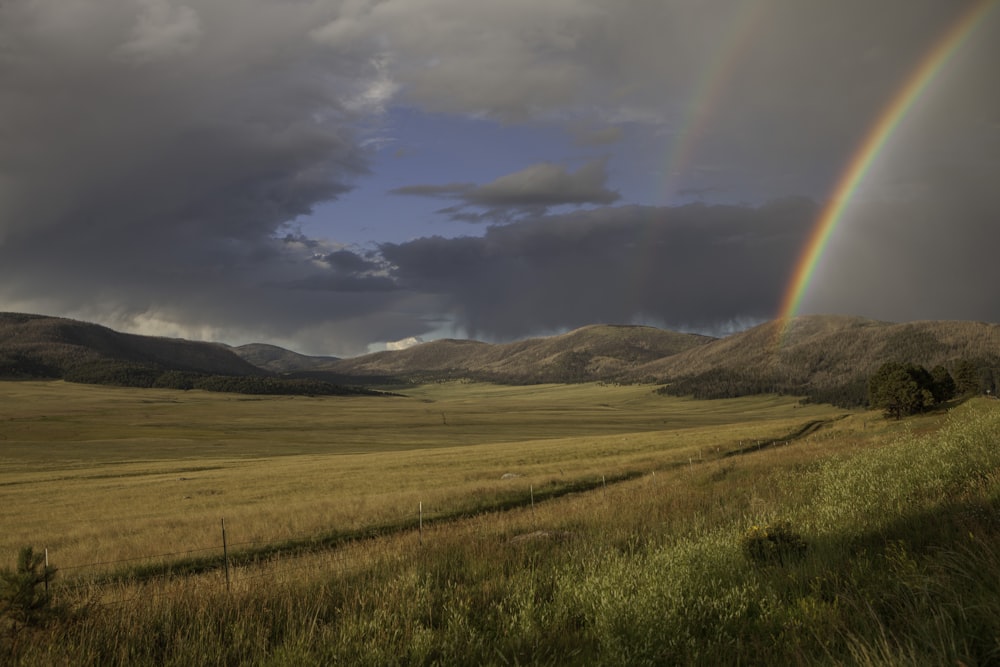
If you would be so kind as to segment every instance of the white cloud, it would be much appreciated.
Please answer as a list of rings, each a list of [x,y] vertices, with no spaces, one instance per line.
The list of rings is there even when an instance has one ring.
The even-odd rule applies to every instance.
[[[373,72],[368,78],[360,80],[361,90],[343,102],[349,111],[358,114],[385,114],[386,107],[399,90],[401,86],[391,77],[390,58],[389,54],[381,54],[369,60],[370,68]]]
[[[385,343],[385,349],[391,351],[398,351],[407,349],[423,343],[424,341],[420,336],[411,336],[397,341],[393,341]]]

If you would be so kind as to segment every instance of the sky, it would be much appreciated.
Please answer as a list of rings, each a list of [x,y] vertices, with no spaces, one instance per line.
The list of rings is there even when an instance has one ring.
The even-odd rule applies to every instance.
[[[0,0],[0,310],[72,317],[131,332],[230,343],[268,342],[309,354],[352,356],[410,341],[449,337],[501,341],[558,333],[593,323],[643,324],[722,336],[779,316],[810,238],[867,137],[919,64],[961,16],[977,16],[891,127],[848,196],[797,303],[796,314],[833,313],[896,321],[951,319],[1000,321],[1000,6],[956,0],[235,0]]]

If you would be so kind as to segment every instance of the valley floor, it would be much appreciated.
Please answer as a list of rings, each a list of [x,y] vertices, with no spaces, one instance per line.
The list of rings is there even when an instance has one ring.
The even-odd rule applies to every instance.
[[[45,383],[0,383],[0,552],[11,566],[19,547],[47,548],[56,568],[52,617],[29,625],[4,619],[0,658],[15,664],[953,664],[992,664],[1000,657],[1000,402],[975,400],[941,413],[899,422],[776,396],[701,402],[654,395],[649,387],[432,385],[398,398],[245,398],[196,392],[139,391]],[[222,568],[222,518],[231,567]]]

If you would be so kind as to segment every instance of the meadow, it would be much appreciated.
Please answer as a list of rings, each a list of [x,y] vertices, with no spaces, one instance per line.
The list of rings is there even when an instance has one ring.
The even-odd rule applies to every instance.
[[[955,664],[991,664],[1000,660],[1000,404],[982,399],[902,422],[777,396],[705,402],[655,395],[648,386],[585,385],[518,387],[448,383],[409,388],[405,396],[281,398],[24,382],[0,384],[0,563],[12,563],[19,546],[46,548],[59,572],[53,588],[60,614],[46,625],[9,632],[0,648],[14,664]],[[221,570],[220,521],[225,518],[233,559],[227,581]],[[170,573],[171,564],[193,560],[207,566]]]
[[[415,388],[404,397],[249,397],[193,391],[129,390],[57,383],[1,383],[0,462],[0,562],[11,562],[19,545],[46,547],[66,565],[134,558],[170,550],[162,545],[188,545],[192,548],[218,544],[220,519],[225,518],[235,541],[277,540],[416,517],[421,502],[429,516],[483,504],[503,495],[529,496],[532,489],[594,481],[654,470],[737,447],[740,441],[782,436],[803,421],[844,414],[825,406],[797,407],[796,399],[771,397],[712,403],[659,398],[647,388],[592,385],[516,387],[452,383]]]

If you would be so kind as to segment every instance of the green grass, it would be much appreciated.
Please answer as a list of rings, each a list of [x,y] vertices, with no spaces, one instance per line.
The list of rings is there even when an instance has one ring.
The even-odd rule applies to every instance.
[[[262,555],[256,562],[237,561],[228,591],[221,571],[101,585],[71,570],[62,572],[58,598],[70,607],[64,620],[0,640],[0,660],[16,664],[255,665],[396,664],[949,664],[997,664],[1000,656],[1000,401],[977,400],[943,413],[895,423],[868,413],[851,413],[786,445],[724,457],[751,439],[779,438],[812,420],[840,418],[845,412],[772,397],[705,403],[659,398],[638,387],[499,387],[452,384],[419,388],[397,403],[399,415],[352,399],[323,399],[315,415],[318,423],[363,424],[364,414],[380,421],[372,430],[403,435],[427,406],[447,415],[438,432],[467,424],[470,441],[406,448],[390,441],[365,453],[314,450],[316,433],[277,426],[300,452],[203,460],[201,434],[214,429],[192,415],[228,415],[246,425],[247,447],[258,447],[249,424],[282,414],[280,398],[266,400],[255,414],[214,397],[178,394],[176,425],[191,434],[188,453],[171,457],[161,443],[130,442],[149,457],[74,463],[65,468],[40,455],[38,471],[22,456],[0,476],[4,533],[20,528],[12,502],[23,512],[37,490],[70,486],[78,501],[102,502],[120,483],[137,505],[158,497],[160,506],[135,512],[150,521],[210,520],[218,531],[216,499],[245,510],[226,522],[236,532],[258,512],[270,511],[269,530],[302,514],[325,515],[327,520],[295,524],[303,531],[378,525],[398,516],[395,505],[423,502],[439,513],[421,534],[407,528],[313,552]],[[490,502],[507,494],[594,478],[604,470],[643,473],[634,479],[501,512],[488,511]],[[203,505],[186,517],[167,498],[175,469],[200,467],[187,475],[223,492],[198,499]],[[127,552],[129,525],[121,515],[89,517],[91,532],[79,544]],[[123,448],[134,432],[128,424],[149,394],[124,391],[106,430]],[[747,541],[779,532],[805,547],[784,558],[748,557]],[[86,401],[102,401],[63,393],[55,402],[81,432],[88,429]],[[166,547],[177,534],[167,531],[133,536],[143,548]],[[497,480],[500,470],[523,473],[510,487]],[[36,394],[21,416],[43,416]],[[324,494],[353,507],[340,515]],[[27,389],[63,391],[56,383]]]

